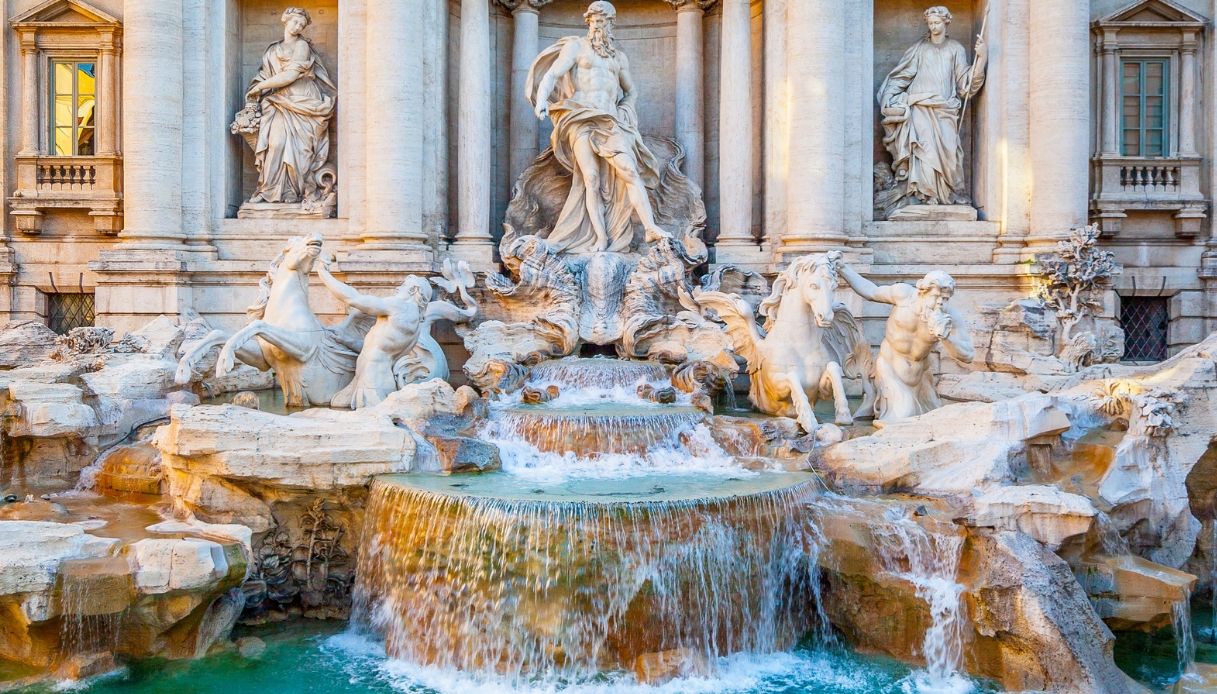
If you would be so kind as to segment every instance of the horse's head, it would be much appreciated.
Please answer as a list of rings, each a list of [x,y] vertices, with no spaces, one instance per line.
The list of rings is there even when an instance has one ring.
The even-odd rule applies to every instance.
[[[838,251],[831,251],[827,253],[801,257],[796,260],[788,271],[793,271],[794,283],[801,299],[810,307],[817,325],[823,329],[831,326],[835,318],[835,293],[839,280],[838,269],[842,254]]]
[[[322,238],[320,233],[315,232],[309,236],[295,237],[291,238],[282,252],[278,264],[280,268],[290,270],[303,275],[309,274],[322,249]]]

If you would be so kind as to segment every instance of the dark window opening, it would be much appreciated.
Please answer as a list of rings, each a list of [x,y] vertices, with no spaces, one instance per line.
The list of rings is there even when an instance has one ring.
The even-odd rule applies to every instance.
[[[1125,334],[1125,354],[1123,359],[1129,361],[1161,361],[1167,358],[1167,331],[1169,322],[1168,299],[1160,297],[1122,297],[1120,322]]]
[[[65,334],[75,327],[89,327],[94,325],[94,293],[50,293],[48,297],[48,327],[57,334]]]

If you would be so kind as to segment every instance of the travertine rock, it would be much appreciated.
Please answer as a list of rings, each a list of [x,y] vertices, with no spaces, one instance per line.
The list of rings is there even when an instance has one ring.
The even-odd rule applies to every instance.
[[[0,595],[36,593],[53,588],[60,564],[66,559],[91,558],[108,556],[119,540],[88,535],[80,525],[48,522],[0,520]]]
[[[57,335],[41,322],[32,320],[9,322],[0,327],[0,369],[10,369],[35,365],[47,359],[54,350]]]
[[[1085,535],[1092,527],[1098,512],[1088,498],[1064,492],[1053,486],[1043,485],[1025,485],[992,488],[979,493],[973,498],[973,510],[967,521],[971,525],[994,528],[998,530],[1021,531],[1055,552],[1066,541]]]
[[[1198,577],[1134,556],[1125,555],[1117,557],[1099,557],[1092,561],[1086,561],[1078,575],[1098,614],[1113,629],[1121,631],[1134,630],[1152,631],[1170,626],[1175,606],[1190,598]]]

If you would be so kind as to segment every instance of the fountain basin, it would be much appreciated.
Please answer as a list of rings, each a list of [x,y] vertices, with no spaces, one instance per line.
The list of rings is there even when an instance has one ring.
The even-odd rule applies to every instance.
[[[820,489],[814,474],[778,473],[739,478],[650,475],[618,480],[570,480],[547,486],[499,473],[457,478],[426,475],[387,475],[374,480],[366,518],[356,593],[356,618],[384,636],[389,655],[420,664],[505,676],[515,682],[589,680],[604,672],[640,670],[661,655],[675,674],[711,671],[718,657],[739,652],[763,653],[787,649],[818,623],[818,584],[815,579],[819,536],[807,504]]]
[[[697,408],[684,406],[669,406],[641,408],[634,405],[608,404],[573,407],[554,407],[525,405],[509,407],[496,412],[486,432],[493,439],[526,442],[543,452],[560,454],[570,452],[589,457],[606,454],[643,454],[660,446],[674,447],[679,445],[679,434],[689,429],[705,418],[705,413]]]

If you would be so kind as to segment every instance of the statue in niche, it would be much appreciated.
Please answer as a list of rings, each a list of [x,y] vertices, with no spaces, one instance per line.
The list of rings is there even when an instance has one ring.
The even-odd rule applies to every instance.
[[[609,1],[592,2],[583,16],[589,29],[586,36],[564,37],[541,53],[531,67],[524,88],[538,118],[550,117],[554,125],[550,147],[532,168],[552,157],[560,166],[559,177],[568,183],[563,205],[544,236],[549,246],[559,253],[631,252],[635,245],[635,217],[641,225],[646,243],[672,236],[661,225],[657,205],[665,195],[664,178],[684,177],[665,170],[639,131],[635,106],[637,94],[626,55],[612,37],[617,12]],[[521,178],[520,190],[532,182],[528,170]],[[524,229],[521,234],[538,233],[538,229]],[[677,147],[676,162],[682,156]]]
[[[462,323],[477,315],[477,305],[467,292],[475,283],[469,265],[463,261],[454,267],[450,259],[444,262],[442,280],[433,280],[443,288],[459,295],[466,307],[460,308],[444,300],[433,301],[431,284],[425,277],[408,275],[393,296],[383,297],[362,293],[337,279],[329,271],[333,256],[325,256],[317,269],[318,275],[329,290],[349,308],[375,318],[375,323],[368,331],[356,362],[353,381],[333,396],[330,406],[355,409],[376,405],[404,385],[434,378],[447,379],[449,374],[445,355],[430,333],[432,324],[441,318]]]
[[[966,187],[961,129],[967,101],[979,92],[984,82],[988,50],[981,32],[975,43],[975,62],[969,66],[964,46],[947,36],[947,28],[953,18],[945,6],[932,6],[924,12],[928,35],[908,49],[881,85],[877,97],[882,119],[883,143],[892,157],[890,178],[883,176],[884,183],[877,186],[875,202],[877,212],[889,219],[976,219]],[[929,210],[921,206],[960,206],[955,209]]]
[[[950,357],[962,363],[973,362],[974,350],[965,322],[955,310],[947,305],[955,290],[955,280],[943,271],[931,271],[914,286],[905,283],[877,286],[841,262],[840,275],[852,289],[865,299],[894,306],[887,320],[885,335],[869,374],[877,390],[873,408],[874,417],[882,422],[920,415],[941,406],[929,360],[933,348],[939,344]],[[858,416],[868,416],[872,413],[859,411]]]
[[[245,107],[236,114],[230,131],[240,135],[253,150],[258,179],[255,191],[238,212],[238,217],[333,217],[336,209],[336,168],[330,160],[330,142],[329,127],[336,104],[336,89],[317,52],[303,32],[311,22],[308,11],[293,6],[283,11],[284,38],[266,48],[260,69],[247,90]]]

